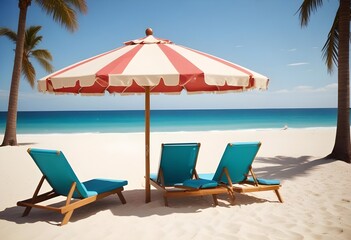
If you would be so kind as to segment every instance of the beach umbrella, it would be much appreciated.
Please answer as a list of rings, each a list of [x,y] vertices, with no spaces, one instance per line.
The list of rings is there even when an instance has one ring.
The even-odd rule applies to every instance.
[[[255,88],[265,90],[268,85],[268,78],[258,73],[233,63],[199,51],[175,44],[169,40],[154,37],[152,31],[149,27],[146,31],[146,37],[125,42],[124,46],[87,59],[62,69],[39,80],[38,85],[39,91],[59,94],[66,93],[89,95],[100,95],[106,92],[124,94],[145,94],[145,201],[150,202],[150,161],[149,157],[150,145],[150,93],[179,93],[184,90],[190,93],[200,93],[207,92],[218,93],[243,91]]]

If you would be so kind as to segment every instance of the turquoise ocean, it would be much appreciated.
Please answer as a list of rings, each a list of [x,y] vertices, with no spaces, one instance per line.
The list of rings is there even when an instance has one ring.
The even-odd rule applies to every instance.
[[[231,130],[252,129],[281,129],[286,126],[289,128],[305,128],[336,127],[337,109],[331,108],[312,109],[305,108],[301,109],[236,109],[214,110],[151,110],[151,132],[202,131]],[[69,133],[106,133],[129,132],[144,132],[144,110],[125,110],[121,111],[23,111],[18,113],[17,134],[38,134]],[[7,112],[0,112],[0,134],[4,134],[5,130]]]

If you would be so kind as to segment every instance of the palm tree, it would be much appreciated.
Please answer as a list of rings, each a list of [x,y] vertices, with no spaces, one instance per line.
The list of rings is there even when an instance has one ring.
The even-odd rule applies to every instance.
[[[25,36],[27,10],[33,1],[31,0],[18,0],[19,16],[15,54],[14,65],[12,75],[11,85],[9,97],[6,128],[2,146],[9,145],[17,145],[17,138],[16,134],[17,120],[18,92],[23,59]],[[48,14],[53,16],[53,19],[58,22],[72,32],[77,29],[76,9],[80,12],[85,13],[87,9],[86,2],[85,0],[33,0],[36,3]]]
[[[25,39],[23,56],[22,63],[22,73],[28,81],[32,88],[34,88],[36,76],[35,68],[33,66],[29,58],[35,58],[38,62],[48,73],[53,72],[53,68],[50,61],[52,61],[52,57],[49,51],[45,49],[35,49],[37,45],[41,42],[43,36],[38,36],[37,33],[41,30],[41,26],[31,26],[26,30],[25,35]],[[15,43],[16,43],[17,39],[17,34],[10,29],[6,28],[0,28],[0,36],[5,36]]]
[[[337,126],[335,142],[334,147],[331,153],[327,158],[338,159],[350,163],[351,159],[350,132],[350,96],[349,73],[349,53],[350,31],[350,0],[339,0],[339,7],[337,12],[326,42],[322,50],[325,61],[329,72],[331,72],[333,68],[333,63],[338,67],[338,103]],[[313,12],[323,5],[323,0],[304,0],[299,10],[301,26],[307,26],[311,12]]]

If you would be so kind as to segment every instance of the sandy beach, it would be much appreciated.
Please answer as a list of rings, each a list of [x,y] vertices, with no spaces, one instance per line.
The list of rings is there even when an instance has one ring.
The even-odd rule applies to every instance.
[[[161,143],[184,142],[200,142],[201,146],[196,170],[201,173],[214,172],[226,145],[228,142],[261,141],[262,145],[253,166],[256,173],[259,177],[280,179],[282,183],[281,194],[285,203],[279,203],[273,191],[245,194],[236,194],[236,203],[232,206],[225,195],[219,196],[219,206],[214,207],[211,196],[173,199],[169,200],[169,207],[165,207],[161,193],[153,188],[151,193],[152,201],[146,204],[144,200],[144,133],[64,134],[18,135],[19,147],[0,147],[0,190],[1,194],[0,207],[0,239],[175,239],[351,239],[351,166],[341,161],[332,161],[323,159],[331,150],[334,144],[335,128],[319,128],[314,129],[258,130],[197,132],[151,133],[151,171],[156,172],[158,167]],[[69,223],[62,227],[57,226],[63,216],[59,214],[35,209],[26,217],[20,217],[24,209],[15,205],[17,201],[31,197],[41,177],[40,172],[26,151],[30,147],[62,150],[81,181],[99,177],[128,180],[129,184],[125,188],[124,195],[128,204],[123,205],[116,196],[111,196],[75,211]]]

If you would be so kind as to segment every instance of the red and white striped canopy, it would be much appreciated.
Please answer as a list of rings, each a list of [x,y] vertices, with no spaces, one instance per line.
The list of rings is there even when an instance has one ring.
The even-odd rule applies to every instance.
[[[191,49],[173,44],[170,40],[154,38],[151,28],[146,30],[147,36],[140,39],[125,42],[125,46],[82,61],[65,68],[39,80],[38,85],[39,91],[45,92],[85,94],[104,94],[105,92],[126,94],[135,93],[145,93],[145,184],[146,202],[151,201],[150,194],[150,93],[179,93],[184,89],[188,92],[194,93],[201,92],[223,92],[242,91],[255,88],[260,89],[267,89],[268,78],[251,70],[213,56]]]
[[[67,67],[39,80],[38,85],[39,91],[45,92],[64,93],[87,94],[102,94],[106,91],[110,93],[119,93],[124,94],[145,92],[144,87],[149,85],[151,93],[179,93],[184,89],[189,92],[195,93],[200,92],[214,92],[241,91],[254,88],[261,89],[267,89],[268,82],[268,78],[258,73],[238,65],[202,52],[174,44],[170,40],[155,38],[152,34],[152,30],[148,29],[146,37],[139,39],[125,42],[125,46],[104,53],[82,61]]]

